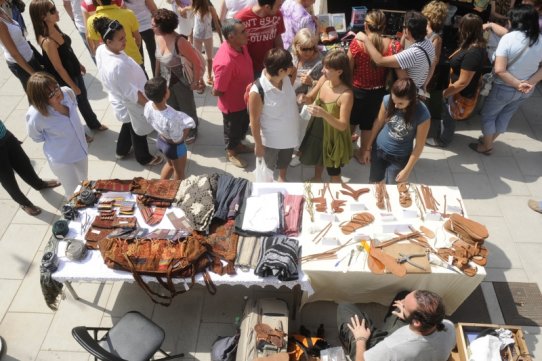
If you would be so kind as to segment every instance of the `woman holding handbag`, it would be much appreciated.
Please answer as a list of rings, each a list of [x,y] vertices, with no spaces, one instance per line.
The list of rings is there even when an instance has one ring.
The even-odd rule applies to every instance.
[[[459,36],[460,38],[459,47],[450,57],[450,84],[442,93],[443,98],[448,100],[442,103],[442,119],[432,119],[431,126],[434,136],[435,137],[427,139],[426,144],[431,146],[446,147],[451,143],[455,130],[455,121],[468,118],[474,109],[479,93],[479,85],[485,57],[486,59],[485,41],[483,37],[482,19],[478,15],[472,14],[467,14],[463,16],[459,25]],[[464,104],[469,104],[467,108],[457,109],[459,105]]]
[[[162,70],[168,82],[168,86],[171,93],[168,104],[176,110],[184,112],[194,120],[196,124],[196,128],[191,130],[185,141],[188,144],[194,143],[197,133],[197,128],[199,124],[193,91],[203,92],[205,88],[203,80],[204,65],[202,68],[200,56],[187,39],[175,31],[178,24],[178,17],[173,11],[161,8],[157,10],[153,16],[152,25],[155,35],[157,47],[156,54],[157,63],[156,74],[160,75]],[[183,64],[181,56],[194,66],[192,66],[193,70],[192,79],[188,79],[183,70]]]
[[[103,131],[109,129],[100,123],[89,102],[83,76],[86,72],[85,67],[80,63],[71,46],[72,41],[70,37],[62,32],[57,24],[60,18],[58,10],[54,4],[48,0],[34,0],[30,3],[29,10],[37,41],[43,49],[43,56],[47,71],[53,75],[62,86],[69,86],[76,95],[78,108],[88,127],[93,130]],[[87,142],[91,139],[87,135]]]
[[[490,155],[493,149],[493,143],[499,135],[505,132],[512,117],[523,102],[533,94],[534,87],[542,78],[542,67],[540,67],[540,59],[542,59],[542,37],[539,32],[538,13],[531,5],[523,5],[509,12],[510,31],[501,38],[495,53],[496,57],[494,65],[495,80],[482,109],[482,136],[478,142],[470,143],[469,147],[476,152],[486,155]]]

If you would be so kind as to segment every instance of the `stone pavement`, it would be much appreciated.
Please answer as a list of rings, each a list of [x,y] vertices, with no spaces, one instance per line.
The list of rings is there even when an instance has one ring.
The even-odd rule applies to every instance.
[[[5,360],[88,360],[88,356],[72,338],[71,329],[77,325],[110,325],[128,310],[139,310],[166,329],[165,348],[187,354],[187,359],[208,360],[210,345],[218,335],[229,335],[234,332],[233,319],[242,312],[244,296],[269,296],[285,298],[292,305],[292,294],[289,290],[268,288],[220,287],[217,296],[209,296],[203,288],[197,288],[176,299],[171,307],[154,306],[137,285],[116,283],[94,284],[73,284],[82,300],[76,302],[68,293],[57,312],[53,312],[44,304],[39,284],[39,264],[44,246],[49,237],[51,223],[59,217],[58,209],[63,201],[58,189],[36,192],[19,179],[20,188],[44,211],[39,217],[30,217],[11,200],[4,189],[0,188],[0,252],[2,259],[0,270],[0,335],[7,340],[8,350]],[[542,216],[527,208],[528,198],[542,199],[542,94],[539,87],[536,92],[516,114],[507,133],[495,144],[494,154],[489,157],[475,153],[466,146],[480,134],[478,117],[458,125],[457,135],[452,146],[445,150],[426,147],[410,181],[434,185],[457,186],[461,190],[469,216],[487,225],[491,236],[486,243],[490,251],[486,281],[481,285],[493,323],[505,323],[491,282],[535,282],[542,288],[542,264],[539,260],[542,250],[539,236],[542,232]],[[97,134],[89,149],[89,174],[92,179],[105,178],[158,177],[160,168],[141,167],[132,157],[117,161],[114,156],[115,142],[120,128],[96,75],[96,69],[67,15],[62,8],[60,28],[72,37],[74,49],[87,69],[86,81],[92,106],[102,122],[110,127],[109,131]],[[250,167],[245,171],[227,164],[222,144],[222,117],[216,106],[216,99],[208,92],[196,96],[200,121],[199,139],[189,149],[187,175],[214,172],[226,172],[251,179],[254,166],[254,156],[249,157]],[[9,71],[4,60],[0,58],[0,117],[9,129],[21,140],[37,171],[44,179],[53,177],[45,159],[40,145],[27,138],[25,126],[25,114],[28,104],[19,82]],[[305,307],[298,324],[303,323],[315,330],[320,322],[325,324],[329,335],[333,340],[334,307],[333,303],[315,303]],[[368,182],[368,169],[353,160],[344,170],[343,176],[350,182],[363,183]],[[539,327],[525,327],[529,350],[538,359],[542,359],[542,338]],[[304,181],[312,176],[312,168],[299,166],[288,170],[289,181]]]

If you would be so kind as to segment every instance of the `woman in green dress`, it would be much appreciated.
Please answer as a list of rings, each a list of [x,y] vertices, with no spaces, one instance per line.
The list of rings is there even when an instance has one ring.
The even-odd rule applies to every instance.
[[[300,147],[301,154],[300,158],[301,164],[315,166],[315,173],[312,182],[321,182],[324,166],[332,182],[341,183],[341,168],[350,161],[353,154],[350,132],[349,121],[353,103],[352,82],[352,76],[349,64],[348,58],[342,50],[334,50],[327,53],[323,60],[323,76],[310,94],[305,96],[303,100],[307,104],[312,102],[312,96],[316,93],[316,98],[313,104],[307,106],[309,114],[312,116]]]

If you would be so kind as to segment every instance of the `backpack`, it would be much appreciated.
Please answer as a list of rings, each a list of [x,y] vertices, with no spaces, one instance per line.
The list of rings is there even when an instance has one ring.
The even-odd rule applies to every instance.
[[[191,45],[191,49],[197,56],[198,60],[198,64],[194,64],[191,62],[184,56],[179,52],[178,45],[178,39],[183,35],[177,35],[175,42],[175,47],[176,55],[181,59],[183,76],[185,79],[188,85],[193,84],[195,70],[195,66],[201,70],[202,76],[205,72],[206,65],[206,61],[200,51],[199,51]]]
[[[249,99],[250,90],[252,86],[252,85],[256,85],[258,92],[260,95],[263,104],[264,102],[264,91],[260,81],[260,78],[259,78],[255,80],[255,81],[248,84],[245,90],[244,97],[245,104],[247,105],[247,109],[248,109]]]

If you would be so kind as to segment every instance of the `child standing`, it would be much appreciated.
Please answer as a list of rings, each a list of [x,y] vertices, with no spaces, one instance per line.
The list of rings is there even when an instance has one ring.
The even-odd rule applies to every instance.
[[[195,128],[195,123],[193,119],[184,113],[176,110],[166,104],[170,94],[166,80],[162,77],[156,77],[147,81],[144,87],[145,95],[150,101],[146,103],[144,110],[144,116],[152,127],[158,132],[157,147],[167,158],[167,162],[161,170],[161,179],[170,179],[172,175],[175,180],[183,180],[187,157],[187,149],[184,141],[187,136],[190,128]]]
[[[218,32],[221,43],[223,40],[220,22],[215,9],[209,0],[193,0],[194,23],[193,34],[193,45],[198,51],[202,51],[202,46],[203,44],[207,61],[208,76],[207,81],[208,85],[213,85],[212,69],[213,47],[213,22],[217,32]]]

